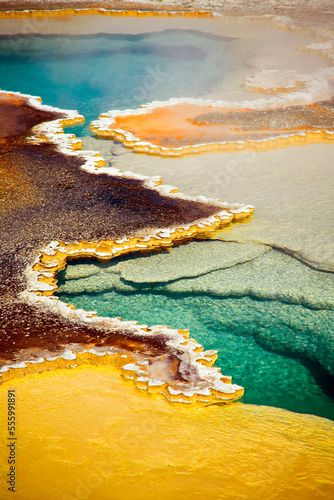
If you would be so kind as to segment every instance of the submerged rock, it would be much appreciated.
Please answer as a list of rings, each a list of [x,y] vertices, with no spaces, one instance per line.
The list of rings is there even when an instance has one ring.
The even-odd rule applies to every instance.
[[[171,252],[165,252],[129,261],[119,266],[121,278],[131,283],[151,283],[173,281],[181,278],[198,276],[219,269],[231,267],[239,263],[251,260],[258,257],[270,249],[263,245],[244,245],[236,243],[226,243],[215,241],[204,241],[202,242],[193,242],[188,245],[174,248]]]
[[[203,276],[193,277],[193,279],[184,279],[165,285],[163,289],[170,292],[201,293],[224,297],[233,296],[250,296],[268,300],[276,300],[292,304],[300,304],[308,307],[321,309],[334,308],[334,274],[315,270],[292,257],[278,251],[273,250],[254,260],[223,270],[219,270]]]
[[[58,292],[73,294],[79,293],[104,292],[113,290],[126,291],[137,291],[141,289],[171,293],[204,294],[220,297],[236,297],[249,296],[266,300],[276,300],[291,304],[299,304],[316,309],[334,309],[334,273],[317,271],[288,255],[264,245],[247,245],[230,242],[214,241],[195,242],[158,253],[154,253],[144,256],[136,255],[118,259],[114,259],[107,263],[88,262],[70,265],[59,276],[61,282]]]
[[[273,351],[319,362],[325,370],[334,375],[334,329],[334,274],[316,271],[290,256],[275,250],[268,251],[248,262],[240,263],[228,268],[210,271],[206,274],[170,280],[174,268],[168,265],[175,262],[186,262],[185,273],[191,269],[197,273],[197,258],[202,254],[193,252],[192,245],[186,245],[168,252],[106,263],[71,264],[61,276],[59,292],[64,299],[81,302],[80,293],[87,308],[91,300],[105,315],[122,314],[127,310],[126,317],[140,317],[140,310],[150,310],[155,322],[159,320],[159,308],[168,308],[169,300],[173,311],[172,324],[177,324],[176,317],[182,322],[184,297],[188,297],[190,314],[198,315],[206,330],[217,332],[232,332],[237,335],[253,335],[258,343]],[[135,276],[139,275],[142,261],[144,265],[144,276],[151,275],[162,276],[162,268],[167,282],[139,282],[124,281],[123,277],[127,269]],[[81,277],[84,271],[87,276],[69,280],[66,276],[78,276],[77,267]],[[209,246],[211,242],[195,243],[204,247]],[[94,293],[101,294],[94,300]]]

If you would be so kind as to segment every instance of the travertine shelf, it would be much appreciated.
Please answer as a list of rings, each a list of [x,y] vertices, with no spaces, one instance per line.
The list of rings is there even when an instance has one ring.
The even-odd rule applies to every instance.
[[[164,102],[154,102],[143,106],[137,110],[111,111],[101,114],[98,120],[93,121],[90,127],[92,132],[99,137],[108,138],[123,142],[124,146],[137,152],[163,156],[180,156],[215,151],[235,152],[240,151],[264,151],[270,149],[330,141],[334,140],[334,99],[307,105],[299,105],[271,107],[263,107],[262,101],[258,103],[244,102],[238,107],[234,104],[226,102],[189,99],[171,99]]]

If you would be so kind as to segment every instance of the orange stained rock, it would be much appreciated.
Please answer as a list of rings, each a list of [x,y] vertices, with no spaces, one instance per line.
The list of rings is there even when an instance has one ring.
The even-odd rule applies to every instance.
[[[177,105],[165,106],[156,108],[150,113],[135,115],[122,116],[116,117],[115,123],[110,126],[110,130],[117,129],[121,129],[130,132],[141,140],[146,141],[158,146],[163,146],[169,148],[173,148],[188,145],[192,142],[194,144],[200,144],[210,142],[220,142],[222,133],[230,132],[230,127],[219,126],[203,127],[200,128],[193,123],[193,118],[200,113],[215,112],[214,108],[210,106],[202,106],[190,104],[175,104]]]
[[[13,379],[0,386],[0,438],[2,443],[7,442],[7,409],[8,389],[14,389],[16,397],[17,437],[16,471],[17,477],[15,494],[2,487],[2,499],[33,500],[71,500],[83,498],[94,500],[134,500],[204,499],[291,500],[328,500],[333,498],[334,486],[333,422],[317,417],[292,413],[281,409],[237,403],[228,406],[190,407],[173,406],[161,400],[142,394],[132,385],[122,379],[115,367],[101,365],[104,357],[98,356],[98,364],[29,374],[24,377]],[[1,449],[0,464],[1,478],[8,472],[7,449],[4,445]]]
[[[38,17],[38,18],[67,16],[78,15],[99,15],[117,17],[188,17],[211,18],[213,17],[213,13],[209,11],[197,11],[177,10],[180,8],[175,6],[171,7],[160,5],[165,10],[155,10],[158,6],[150,5],[150,10],[147,10],[147,4],[144,3],[141,7],[138,1],[134,9],[118,10],[119,5],[115,3],[116,9],[109,9],[96,7],[82,8],[61,8],[53,10],[38,10],[38,9],[15,11],[4,11],[0,12],[0,19],[23,18]],[[142,7],[144,10],[138,10]]]
[[[269,88],[257,87],[249,85],[245,85],[246,89],[251,92],[255,93],[272,94],[276,94],[294,92],[298,90],[298,85],[287,87],[277,87]]]
[[[229,151],[249,149],[271,149],[278,147],[333,140],[334,136],[334,111],[333,100],[306,106],[294,106],[259,109],[250,109],[244,108],[234,109],[186,103],[170,104],[150,109],[146,109],[142,112],[124,115],[113,116],[108,124],[107,115],[101,115],[100,120],[92,123],[91,128],[94,133],[100,136],[113,138],[123,142],[128,147],[132,148],[136,151],[162,155],[178,155],[202,152],[210,150],[224,150]]]

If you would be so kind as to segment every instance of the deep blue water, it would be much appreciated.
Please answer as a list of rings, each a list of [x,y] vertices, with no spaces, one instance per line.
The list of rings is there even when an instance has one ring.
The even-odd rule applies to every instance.
[[[152,100],[165,100],[171,97],[197,97],[204,93],[213,91],[218,82],[233,71],[233,40],[187,30],[167,30],[163,32],[139,35],[120,35],[100,34],[92,36],[48,36],[24,35],[12,37],[4,36],[0,38],[0,87],[5,90],[18,91],[42,97],[44,103],[66,109],[76,109],[87,118],[85,126],[72,129],[78,135],[86,135],[90,121],[97,118],[100,113],[113,109],[135,108]]]

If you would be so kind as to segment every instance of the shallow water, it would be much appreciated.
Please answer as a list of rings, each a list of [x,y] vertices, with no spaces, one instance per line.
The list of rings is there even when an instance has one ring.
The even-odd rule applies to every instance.
[[[166,30],[161,32],[138,35],[122,35],[100,34],[88,36],[30,36],[0,37],[0,88],[41,96],[46,104],[69,109],[76,109],[86,117],[85,127],[75,127],[73,131],[77,136],[87,133],[90,121],[97,118],[99,113],[111,109],[125,109],[135,107],[152,100],[164,100],[173,97],[196,97],[206,92],[214,91],[216,84],[231,76],[240,63],[233,63],[233,38],[216,36],[193,30]]]
[[[148,284],[142,285],[136,284],[137,292],[126,292],[118,290],[100,291],[103,286],[101,275],[95,277],[95,293],[90,286],[89,292],[83,290],[82,282],[80,286],[81,293],[75,293],[77,279],[69,280],[70,285],[66,288],[67,292],[61,292],[67,284],[60,274],[60,299],[85,310],[96,310],[100,316],[119,316],[124,320],[136,320],[140,324],[163,324],[176,329],[189,328],[190,334],[207,349],[218,349],[218,359],[216,364],[221,367],[223,373],[232,376],[232,381],[243,386],[245,390],[243,402],[253,404],[275,406],[302,413],[310,413],[329,418],[334,419],[334,402],[330,395],[330,385],[334,379],[317,362],[313,362],[306,356],[317,334],[329,331],[333,316],[332,311],[315,311],[299,305],[284,304],[277,301],[266,301],[242,297],[217,298],[204,294],[181,294],[147,291]],[[68,269],[82,265],[78,262],[70,265]],[[72,285],[72,293],[68,292]]]

